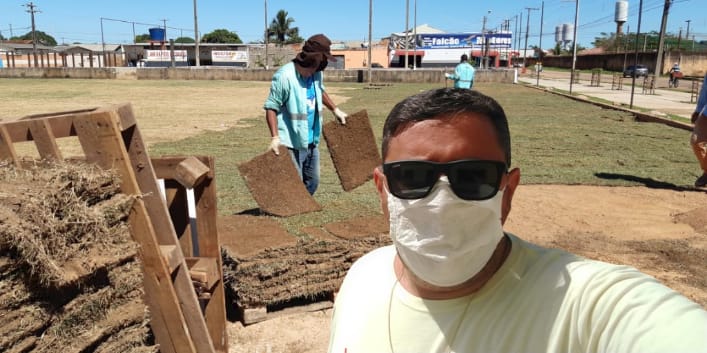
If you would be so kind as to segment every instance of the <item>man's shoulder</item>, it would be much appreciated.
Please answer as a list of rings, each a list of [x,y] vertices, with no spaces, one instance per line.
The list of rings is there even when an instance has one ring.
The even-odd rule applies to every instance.
[[[387,265],[389,265],[391,269],[396,252],[394,245],[389,245],[387,246],[379,247],[365,254],[355,261],[347,273],[347,276],[355,277],[359,273],[364,274],[364,276],[369,276],[373,273],[381,273],[383,268]]]
[[[282,66],[275,72],[274,77],[295,77],[296,72],[295,67],[293,62],[290,62]]]

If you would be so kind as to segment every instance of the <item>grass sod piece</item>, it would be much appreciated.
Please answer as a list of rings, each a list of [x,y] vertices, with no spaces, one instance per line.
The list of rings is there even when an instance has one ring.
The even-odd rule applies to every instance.
[[[270,151],[261,154],[246,162],[240,164],[238,168],[252,195],[262,211],[269,214],[285,217],[321,210],[321,206],[315,201],[306,189],[291,159],[286,147],[280,146],[280,154],[276,155]]]
[[[287,232],[276,220],[266,216],[236,215],[219,217],[217,226],[221,244],[222,247],[227,249],[228,253],[240,258],[245,258],[250,257],[268,248],[276,247],[291,246],[297,244],[297,238]]]
[[[323,135],[327,144],[333,163],[342,186],[345,191],[349,191],[372,179],[372,170],[381,164],[381,159],[366,109],[347,116],[347,125],[343,125],[336,121],[330,121],[323,126]]]

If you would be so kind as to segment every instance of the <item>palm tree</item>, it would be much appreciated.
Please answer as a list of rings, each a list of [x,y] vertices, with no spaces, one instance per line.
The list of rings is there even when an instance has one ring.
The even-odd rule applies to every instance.
[[[296,21],[292,18],[288,17],[288,13],[284,10],[279,10],[269,27],[268,32],[269,39],[273,42],[279,45],[296,43],[300,43],[304,40],[298,35],[298,27],[289,27]]]

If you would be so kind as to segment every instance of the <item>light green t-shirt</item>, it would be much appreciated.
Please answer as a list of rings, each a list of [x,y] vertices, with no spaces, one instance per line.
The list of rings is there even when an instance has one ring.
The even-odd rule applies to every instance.
[[[632,267],[616,265],[585,259],[560,250],[540,248],[509,234],[513,246],[508,258],[499,271],[479,292],[465,297],[448,300],[425,300],[410,294],[396,282],[393,271],[394,247],[389,246],[377,249],[359,259],[350,269],[336,298],[328,352],[344,353],[411,352],[626,352],[707,352],[707,312],[697,304]]]

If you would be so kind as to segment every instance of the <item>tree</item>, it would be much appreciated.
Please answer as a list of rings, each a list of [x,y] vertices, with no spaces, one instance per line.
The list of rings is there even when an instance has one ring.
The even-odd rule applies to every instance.
[[[179,37],[174,40],[175,43],[195,43],[195,41],[193,38],[189,37]]]
[[[151,39],[151,38],[150,34],[140,34],[135,36],[135,42],[138,43],[145,43],[150,41]]]
[[[226,29],[218,29],[206,34],[202,37],[201,42],[208,43],[234,43],[238,44],[243,43],[237,33],[230,31]]]
[[[6,39],[2,34],[1,32],[0,34],[0,40],[5,40]]]
[[[56,46],[57,44],[56,40],[52,36],[45,33],[41,31],[35,31],[35,33],[37,44],[48,46]],[[31,31],[22,36],[9,38],[12,40],[32,40],[32,31]]]
[[[288,17],[288,13],[284,10],[279,10],[275,17],[272,21],[268,29],[268,33],[269,41],[273,42],[279,45],[299,43],[303,42],[305,40],[299,36],[299,31],[298,27],[289,27],[296,21],[292,18]]]

